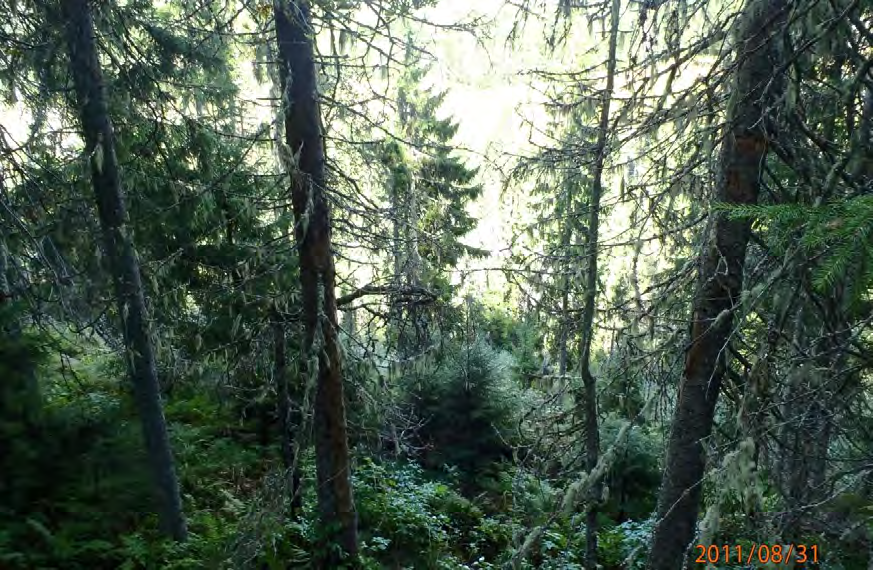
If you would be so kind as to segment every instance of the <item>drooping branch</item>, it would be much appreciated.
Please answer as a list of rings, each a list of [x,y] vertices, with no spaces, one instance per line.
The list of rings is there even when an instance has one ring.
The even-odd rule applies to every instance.
[[[362,287],[346,295],[337,298],[337,306],[341,309],[358,299],[365,296],[376,295],[395,295],[401,297],[404,302],[408,302],[429,303],[435,301],[437,297],[435,293],[423,287],[419,286],[392,285],[380,286],[370,284]]]

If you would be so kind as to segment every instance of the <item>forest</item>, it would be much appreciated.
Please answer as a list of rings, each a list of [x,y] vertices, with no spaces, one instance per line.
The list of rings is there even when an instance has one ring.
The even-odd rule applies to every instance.
[[[588,570],[873,569],[873,250],[873,2],[867,0],[168,0],[0,0],[0,228],[0,570],[202,569],[583,569]]]

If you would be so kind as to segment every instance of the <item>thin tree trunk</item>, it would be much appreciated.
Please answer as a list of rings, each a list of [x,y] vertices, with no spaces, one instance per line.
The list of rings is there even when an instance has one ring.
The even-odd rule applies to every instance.
[[[356,558],[358,550],[357,521],[350,477],[350,455],[347,436],[342,365],[338,340],[337,312],[335,292],[335,271],[331,248],[331,227],[328,202],[325,193],[325,159],[317,90],[310,8],[306,0],[275,0],[274,9],[281,79],[284,95],[286,153],[290,153],[296,169],[291,173],[291,195],[296,223],[295,231],[300,259],[300,277],[305,329],[304,352],[308,366],[318,367],[305,372],[317,378],[314,417],[318,506],[323,525],[332,532],[326,539],[336,543],[347,557]],[[334,548],[324,548],[327,553],[319,563],[323,567],[332,568],[338,565]]]
[[[596,380],[591,370],[590,356],[593,333],[593,321],[597,299],[599,240],[599,218],[603,188],[603,173],[609,133],[609,120],[617,63],[617,42],[621,1],[613,0],[611,7],[611,19],[606,84],[602,97],[592,177],[593,179],[589,203],[586,251],[588,262],[585,280],[584,302],[580,326],[580,372],[584,388],[586,448],[586,467],[589,473],[593,472],[598,463],[599,453],[599,431]],[[592,569],[597,568],[597,519],[602,484],[596,482],[591,488],[591,495],[586,514],[586,567]]]
[[[565,275],[561,293],[560,321],[558,356],[558,371],[559,379],[556,387],[559,391],[563,391],[565,379],[567,373],[568,357],[569,317],[569,281]]]
[[[405,285],[409,287],[420,287],[421,261],[418,243],[418,227],[419,223],[417,191],[415,181],[415,168],[409,168],[409,184],[407,188],[406,205],[406,245],[407,249],[405,273]],[[406,310],[407,318],[410,328],[407,350],[408,355],[418,355],[426,343],[426,331],[421,328],[421,309],[416,303],[410,303]]]
[[[803,403],[809,399],[805,394],[808,389],[808,375],[804,366],[805,361],[801,361],[799,365],[794,365],[787,373],[783,382],[782,411],[783,422],[779,439],[782,445],[779,468],[777,472],[780,476],[779,483],[787,508],[779,523],[779,535],[783,542],[790,543],[797,538],[800,507],[803,503],[807,478],[806,465],[802,452],[804,435],[801,427],[803,415],[806,411]],[[794,350],[805,352],[808,341],[805,318],[806,308],[802,300],[795,319],[792,343]],[[799,359],[799,355],[795,355],[795,360]]]
[[[559,322],[558,357],[559,391],[564,389],[566,380],[568,361],[568,346],[570,327],[569,305],[570,283],[570,264],[572,263],[570,255],[570,243],[573,226],[573,195],[574,191],[569,174],[565,172],[562,187],[565,202],[564,219],[564,226],[561,230],[561,238],[559,254],[562,258],[560,265],[561,277],[561,302]]]
[[[277,409],[280,421],[282,458],[287,477],[286,481],[290,504],[290,518],[295,519],[302,511],[302,478],[299,460],[299,451],[302,446],[300,431],[302,425],[301,398],[299,391],[291,389],[287,367],[287,353],[286,340],[287,322],[277,304],[272,307],[274,323],[274,373],[277,383]],[[274,118],[271,133],[275,155],[274,171],[277,176],[283,175],[293,166],[282,153],[284,142],[284,114],[282,104],[282,83],[276,68],[270,68],[269,73],[271,84],[271,109]],[[281,212],[283,221],[279,229],[284,237],[287,233],[291,225],[284,221],[288,212],[287,206],[283,205]],[[266,47],[268,61],[276,61],[278,57],[275,53],[276,46],[269,42]],[[299,380],[294,386],[299,386]]]
[[[138,260],[128,227],[115,148],[114,132],[109,117],[101,70],[96,49],[95,35],[91,13],[87,0],[63,0],[62,7],[70,58],[70,68],[73,77],[85,142],[85,150],[90,159],[92,179],[106,252],[111,265],[119,315],[121,319],[128,370],[132,381],[134,397],[142,424],[146,448],[157,491],[159,516],[164,532],[179,542],[187,538],[186,522],[183,514],[179,488],[160,397],[153,342],[151,338]]]
[[[392,280],[397,291],[391,297],[391,321],[397,330],[397,353],[401,361],[406,358],[405,344],[404,340],[405,334],[404,313],[399,292],[403,284],[404,268],[404,250],[402,237],[402,228],[405,223],[405,209],[400,195],[401,189],[397,183],[397,178],[393,170],[400,166],[392,165],[392,170],[389,181],[389,191],[391,195],[393,263],[394,272]]]
[[[409,164],[403,163],[401,167],[407,169],[406,183],[404,188],[402,221],[403,225],[404,254],[403,275],[406,287],[416,287],[420,285],[421,267],[418,230],[419,224],[419,208],[416,184],[416,160],[414,156],[410,156]],[[426,342],[425,333],[420,326],[420,309],[414,302],[405,308],[406,334],[404,350],[406,358],[419,352]],[[416,144],[420,142],[414,131],[413,123],[416,119],[416,109],[409,101],[405,86],[401,86],[398,95],[399,125],[405,139]],[[412,38],[408,36],[405,58],[406,65],[411,68],[415,65],[412,47]]]
[[[0,306],[12,300],[12,293],[7,274],[9,263],[8,249],[3,232],[0,232]],[[0,189],[2,189],[2,178],[0,178]]]
[[[285,323],[279,311],[274,308],[273,315],[274,349],[274,376],[277,388],[279,422],[282,433],[281,440],[281,446],[283,465],[286,471],[286,479],[287,491],[290,501],[290,514],[292,519],[297,517],[300,513],[302,508],[301,481],[301,473],[297,451],[299,444],[296,438],[300,425],[300,413],[295,413],[299,403],[292,403],[288,380],[286,345]]]
[[[723,213],[714,213],[711,221],[707,247],[702,256],[691,325],[691,342],[686,354],[685,366],[677,400],[658,503],[658,516],[648,561],[648,570],[675,570],[683,566],[686,551],[694,538],[705,465],[703,442],[711,433],[714,412],[725,368],[725,347],[730,339],[733,322],[733,310],[739,302],[743,279],[743,268],[751,224],[745,220],[732,220]],[[728,125],[720,156],[720,174],[715,197],[717,202],[740,205],[757,203],[763,166],[767,150],[767,134],[763,125],[768,108],[782,92],[773,82],[773,70],[778,68],[777,31],[784,20],[784,0],[750,0],[738,32],[738,54],[732,98],[728,110]]]

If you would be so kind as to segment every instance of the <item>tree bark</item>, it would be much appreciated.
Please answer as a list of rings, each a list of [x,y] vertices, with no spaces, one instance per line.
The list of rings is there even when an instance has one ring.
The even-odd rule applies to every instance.
[[[339,347],[334,262],[331,249],[331,227],[328,202],[325,192],[325,158],[317,90],[310,8],[307,0],[275,0],[274,9],[285,117],[285,152],[291,155],[294,170],[290,173],[292,202],[296,224],[295,231],[300,260],[301,289],[305,330],[304,349],[309,375],[315,376],[317,381],[314,416],[318,505],[322,522],[331,533],[325,538],[337,544],[347,557],[356,558],[358,550],[357,521],[350,478],[350,456],[347,436],[342,365]],[[338,565],[334,548],[324,548],[327,553],[319,563],[323,567],[332,568]]]
[[[11,288],[10,288],[7,276],[8,264],[8,257],[7,248],[4,235],[0,234],[0,305],[6,303],[11,297]]]
[[[85,152],[90,157],[91,175],[103,236],[105,250],[112,269],[114,288],[121,320],[128,370],[132,383],[134,398],[141,419],[147,453],[157,492],[159,517],[163,531],[178,542],[187,538],[186,524],[182,509],[179,487],[162,407],[155,359],[138,260],[127,223],[127,219],[115,149],[115,137],[109,116],[102,75],[97,54],[93,21],[87,0],[63,0],[62,5],[70,63],[85,142]]]
[[[715,408],[725,368],[725,348],[730,339],[733,321],[732,312],[739,302],[743,279],[743,268],[751,224],[745,220],[731,220],[722,212],[712,215],[706,250],[702,256],[691,322],[691,337],[674,415],[658,504],[658,521],[655,528],[647,566],[649,570],[675,570],[682,567],[686,552],[694,537],[705,466],[703,442],[711,433]],[[785,19],[784,0],[750,0],[737,32],[739,54],[736,65],[732,97],[728,106],[726,134],[721,147],[719,178],[715,195],[715,201],[733,205],[757,203],[763,166],[767,151],[766,112],[782,92],[774,82],[774,69],[779,69],[778,31]]]
[[[617,42],[621,4],[620,0],[613,0],[611,5],[606,84],[602,97],[592,176],[593,180],[589,200],[586,241],[588,262],[585,280],[584,301],[580,325],[580,373],[583,383],[586,450],[586,467],[589,473],[593,472],[599,460],[599,429],[596,380],[591,370],[590,354],[593,335],[593,321],[597,300],[599,240],[599,218],[603,188],[603,174],[609,134],[609,118],[612,101],[617,63]],[[597,567],[597,519],[602,485],[597,481],[591,487],[586,516],[586,566],[593,569]]]
[[[290,394],[288,378],[286,345],[285,322],[278,310],[274,309],[273,314],[274,352],[274,374],[277,390],[279,423],[282,434],[281,439],[281,449],[283,465],[286,471],[286,485],[288,496],[290,500],[290,515],[293,520],[300,514],[302,507],[301,482],[301,473],[297,451],[300,447],[296,437],[300,426],[299,402],[295,405]]]
[[[404,188],[399,187],[394,169],[403,167],[402,165],[390,164],[391,171],[389,181],[389,191],[391,200],[393,263],[393,272],[392,281],[395,289],[399,291],[403,287],[404,263],[409,261],[404,258],[404,248],[402,236],[405,222],[405,210],[400,192],[405,192]],[[397,341],[396,350],[401,361],[406,358],[404,337],[406,333],[404,319],[403,304],[395,294],[391,300],[391,323],[396,327],[397,335]]]
[[[553,386],[559,391],[563,390],[565,386],[569,356],[568,349],[570,330],[572,325],[569,310],[571,281],[570,277],[572,260],[570,256],[570,244],[575,220],[573,204],[575,187],[571,182],[570,172],[565,172],[562,187],[562,194],[564,201],[564,224],[561,230],[561,238],[559,254],[561,258],[560,269],[560,286],[561,300],[559,320],[558,355],[558,373],[560,377],[558,386]]]

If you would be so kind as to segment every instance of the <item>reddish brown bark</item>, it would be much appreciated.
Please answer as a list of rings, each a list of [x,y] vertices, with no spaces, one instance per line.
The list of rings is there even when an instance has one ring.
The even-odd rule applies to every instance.
[[[733,325],[733,311],[739,302],[743,280],[743,268],[750,231],[749,221],[732,219],[720,211],[711,218],[706,247],[701,259],[691,326],[691,338],[677,400],[658,505],[658,519],[648,560],[648,570],[675,570],[683,567],[687,549],[694,539],[706,459],[702,443],[711,433],[715,408],[725,367],[725,356]],[[750,0],[737,34],[739,51],[733,86],[734,93],[728,108],[728,125],[720,156],[720,177],[714,198],[716,202],[737,205],[756,203],[767,149],[767,111],[780,95],[779,78],[774,78],[773,70],[779,67],[778,31],[784,21],[784,0]]]
[[[305,328],[304,347],[307,362],[311,363],[310,356],[316,356],[317,371],[305,371],[317,374],[314,419],[318,505],[327,540],[339,546],[346,557],[354,558],[358,552],[357,521],[350,478],[350,458],[345,410],[342,364],[338,339],[337,304],[335,294],[335,270],[331,247],[331,221],[325,186],[325,159],[318,98],[309,1],[304,0],[274,0],[274,10],[285,118],[285,144],[293,162],[291,176],[291,196],[295,219],[295,234],[299,253],[303,319]],[[338,561],[334,556],[335,549],[326,544],[329,554],[318,564],[328,568],[337,567]]]

